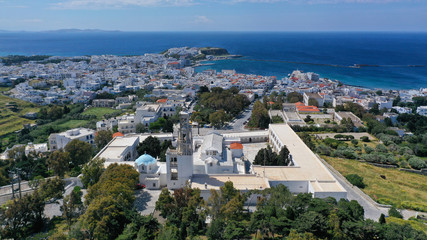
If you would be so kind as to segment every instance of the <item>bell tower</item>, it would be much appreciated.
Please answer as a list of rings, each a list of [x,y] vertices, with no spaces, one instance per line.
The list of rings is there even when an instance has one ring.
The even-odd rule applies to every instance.
[[[192,131],[191,126],[189,123],[189,114],[186,112],[181,112],[179,117],[180,121],[178,129],[177,149],[168,149],[166,154],[167,170],[167,185],[168,189],[176,189],[184,187],[191,178],[193,174],[193,156]]]
[[[193,152],[192,147],[192,134],[191,127],[189,123],[189,114],[186,112],[181,112],[180,115],[180,124],[178,130],[178,145],[177,143],[178,150],[178,154],[181,155],[192,155]]]

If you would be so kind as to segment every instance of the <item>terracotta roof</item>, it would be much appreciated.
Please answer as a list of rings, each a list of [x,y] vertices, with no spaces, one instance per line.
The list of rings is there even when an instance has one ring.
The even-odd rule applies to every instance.
[[[243,149],[243,145],[240,143],[231,143],[230,148],[231,149]]]
[[[118,137],[123,137],[124,135],[124,134],[120,132],[117,132],[113,134],[113,138]]]
[[[155,102],[160,103],[166,103],[167,101],[167,99],[165,98],[163,99],[159,99]]]
[[[320,112],[320,110],[315,106],[297,106],[297,110],[300,112]]]

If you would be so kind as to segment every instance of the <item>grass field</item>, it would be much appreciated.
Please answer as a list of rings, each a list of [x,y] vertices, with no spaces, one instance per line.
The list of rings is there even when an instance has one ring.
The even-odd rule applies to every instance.
[[[11,88],[12,87],[0,87],[0,92],[9,91]]]
[[[394,204],[398,207],[401,207],[404,201],[417,204],[423,204],[427,203],[427,176],[406,172],[400,171],[396,169],[387,169],[374,166],[354,160],[345,159],[322,156],[323,158],[344,176],[351,174],[357,174],[363,177],[364,181],[367,186],[363,191],[375,200],[383,203]],[[381,175],[385,175],[386,179],[381,178]]]
[[[116,110],[111,108],[93,107],[88,109],[81,114],[86,115],[94,115],[96,116],[98,120],[100,120],[104,119],[104,115],[106,114],[121,113],[121,110]]]
[[[66,122],[59,125],[58,125],[59,127],[69,129],[81,127],[88,123],[90,121],[86,120],[70,120]]]
[[[34,121],[22,117],[25,113],[32,112],[39,112],[38,107],[28,102],[17,99],[11,98],[0,94],[0,136],[22,129],[23,124],[34,123]],[[10,110],[5,107],[10,102],[15,102],[19,109],[15,112]]]

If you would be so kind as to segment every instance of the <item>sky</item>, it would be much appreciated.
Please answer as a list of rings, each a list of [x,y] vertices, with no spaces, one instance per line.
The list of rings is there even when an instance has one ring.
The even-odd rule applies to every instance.
[[[17,31],[39,31],[63,29],[93,29],[131,31],[423,31],[427,31],[427,0],[0,0],[0,30]]]

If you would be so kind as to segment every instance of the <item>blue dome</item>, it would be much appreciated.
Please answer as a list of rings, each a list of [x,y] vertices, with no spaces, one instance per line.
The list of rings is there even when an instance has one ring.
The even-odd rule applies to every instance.
[[[152,155],[146,154],[141,155],[139,158],[138,157],[135,161],[135,163],[139,166],[143,164],[146,166],[148,166],[148,165],[156,163],[156,159],[151,156]]]

